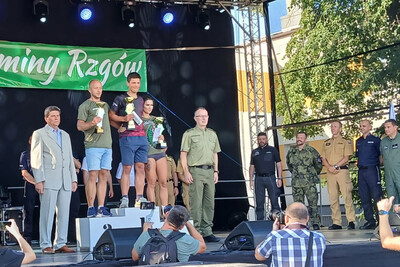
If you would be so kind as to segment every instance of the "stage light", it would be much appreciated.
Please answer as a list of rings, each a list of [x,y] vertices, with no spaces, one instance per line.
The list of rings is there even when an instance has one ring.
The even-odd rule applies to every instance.
[[[37,17],[40,21],[40,22],[44,23],[48,20],[47,19],[49,12],[48,4],[47,0],[34,0],[33,3],[33,8],[35,17]]]
[[[136,21],[136,17],[134,9],[134,7],[130,5],[129,6],[127,5],[128,6],[123,6],[121,9],[122,20],[128,27],[133,28],[135,25]]]
[[[171,24],[174,20],[174,15],[172,11],[172,10],[167,7],[165,7],[161,9],[161,15],[162,21],[166,24]]]
[[[78,5],[78,9],[79,15],[82,20],[86,21],[90,20],[93,16],[93,8],[90,4],[84,3]]]
[[[205,30],[209,30],[211,25],[210,20],[209,12],[205,10],[202,9],[198,11],[196,19],[197,23],[199,24],[201,28]]]

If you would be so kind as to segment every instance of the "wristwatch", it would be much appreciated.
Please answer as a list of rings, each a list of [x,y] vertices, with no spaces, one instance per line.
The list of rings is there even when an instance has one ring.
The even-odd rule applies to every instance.
[[[214,173],[219,173],[219,171],[218,170],[214,170]]]
[[[378,214],[381,215],[387,215],[390,213],[387,211],[383,210],[379,210]]]
[[[334,168],[337,170],[340,168],[336,165],[334,165]]]

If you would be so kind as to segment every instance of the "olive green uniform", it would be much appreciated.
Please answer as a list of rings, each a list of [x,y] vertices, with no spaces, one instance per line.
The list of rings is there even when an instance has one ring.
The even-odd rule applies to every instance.
[[[212,231],[214,212],[214,197],[215,193],[214,174],[214,153],[217,153],[221,151],[217,135],[212,129],[207,128],[203,130],[197,126],[188,130],[183,134],[181,147],[181,151],[187,152],[187,163],[189,167],[189,171],[193,178],[193,183],[189,185],[190,195],[189,193],[191,214],[193,219],[195,228],[204,236],[212,235]],[[199,168],[200,165],[204,168]]]
[[[319,215],[317,206],[318,198],[318,193],[316,185],[320,181],[318,176],[322,169],[322,162],[319,154],[316,149],[306,144],[301,150],[296,146],[290,149],[286,157],[287,166],[292,175],[292,193],[294,201],[305,203],[304,198],[306,195],[309,206],[308,208],[311,219],[311,224],[319,224]]]
[[[182,196],[183,202],[185,206],[188,211],[189,213],[190,211],[190,205],[189,190],[189,186],[187,182],[182,181]],[[177,165],[177,167],[176,172],[182,175],[183,177],[184,173],[183,168],[181,162],[179,158]]]
[[[353,184],[349,173],[349,169],[344,166],[339,166],[347,169],[339,169],[339,173],[335,174],[328,172],[327,175],[327,186],[329,195],[333,224],[342,225],[340,206],[339,201],[339,193],[342,194],[345,206],[347,222],[355,222],[355,211],[352,196]],[[340,136],[335,138],[331,138],[325,141],[322,150],[321,157],[325,158],[330,165],[334,165],[345,156],[351,156],[353,153],[353,147],[351,142]]]
[[[380,148],[383,159],[385,174],[385,184],[388,197],[395,196],[394,203],[400,203],[400,135],[398,132],[395,137],[391,139],[387,136],[381,141]]]

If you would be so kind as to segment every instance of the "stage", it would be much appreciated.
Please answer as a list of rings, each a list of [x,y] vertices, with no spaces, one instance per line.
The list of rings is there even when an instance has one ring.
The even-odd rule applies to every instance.
[[[327,249],[324,256],[324,266],[335,267],[353,267],[360,266],[367,267],[369,266],[374,267],[397,266],[400,259],[400,253],[383,249],[379,241],[374,235],[372,230],[363,231],[359,230],[342,230],[330,231],[325,227],[320,231],[325,235],[327,242]],[[205,254],[193,256],[190,263],[182,264],[183,263],[172,264],[172,266],[196,266],[200,265],[205,266],[217,265],[226,266],[261,266],[269,262],[261,263],[254,259],[254,251],[228,251],[224,249],[223,240],[230,234],[226,232],[217,232],[216,235],[222,239],[219,243],[207,243],[207,250]],[[93,259],[90,252],[80,252],[69,254],[63,254],[45,255],[41,254],[40,248],[34,244],[33,247],[37,255],[37,259],[31,264],[24,266],[59,266],[70,265],[74,266],[89,265],[95,264],[97,266],[132,266],[134,262],[130,261],[115,262],[111,261],[106,262],[90,261]]]

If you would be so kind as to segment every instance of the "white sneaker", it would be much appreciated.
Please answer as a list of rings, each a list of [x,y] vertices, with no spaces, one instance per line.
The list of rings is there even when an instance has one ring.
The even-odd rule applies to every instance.
[[[139,208],[141,207],[141,203],[144,202],[148,202],[148,200],[144,197],[142,197],[138,200],[136,200],[134,208],[135,206],[135,208]]]
[[[119,200],[121,201],[119,208],[128,208],[129,206],[129,199],[127,197],[123,197]]]

